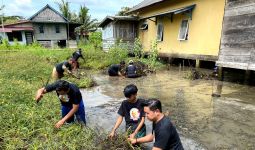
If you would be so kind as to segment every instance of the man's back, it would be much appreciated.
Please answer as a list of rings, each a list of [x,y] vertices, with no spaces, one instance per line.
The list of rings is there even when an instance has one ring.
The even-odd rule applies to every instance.
[[[180,139],[178,133],[168,117],[164,116],[160,121],[155,124],[153,124],[153,128],[155,136],[155,140],[154,147],[156,147],[160,148],[164,150],[174,149],[175,150],[183,150],[183,147]]]

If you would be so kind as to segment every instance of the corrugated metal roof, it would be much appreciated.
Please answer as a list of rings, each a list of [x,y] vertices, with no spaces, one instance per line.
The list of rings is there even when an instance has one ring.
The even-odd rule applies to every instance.
[[[138,17],[130,16],[107,16],[100,22],[99,27],[103,27],[109,23],[109,22],[121,20],[126,21],[138,21]]]
[[[131,9],[129,12],[131,12],[141,9],[145,7],[147,7],[160,2],[163,2],[165,0],[145,0],[140,3],[136,5],[132,8]]]
[[[20,31],[33,31],[33,28],[31,27],[8,27],[6,28],[2,29],[4,28],[0,28],[0,32],[7,32]]]

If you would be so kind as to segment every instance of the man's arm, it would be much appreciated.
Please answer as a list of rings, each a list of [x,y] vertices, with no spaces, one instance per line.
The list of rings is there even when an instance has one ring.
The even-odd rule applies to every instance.
[[[110,138],[114,137],[116,129],[118,129],[118,128],[122,122],[123,118],[122,116],[119,116],[116,122],[114,127],[111,132],[109,136]]]
[[[65,122],[66,121],[70,118],[75,114],[76,111],[77,113],[79,106],[79,104],[73,104],[73,107],[66,116],[61,119],[58,123],[56,123],[55,127],[58,128],[60,128]]]
[[[153,147],[152,150],[162,150],[162,149],[157,147]]]
[[[136,134],[137,134],[144,124],[145,120],[145,116],[144,118],[143,116],[139,124],[135,130],[130,136],[130,138],[134,138]]]
[[[70,75],[75,78],[80,79],[80,78],[75,75],[69,70],[68,69],[64,64],[62,67],[64,70],[66,72]]]
[[[154,137],[155,136],[151,133],[145,136],[146,137],[138,138],[128,138],[128,139],[131,143],[132,144],[143,143],[152,142]]]

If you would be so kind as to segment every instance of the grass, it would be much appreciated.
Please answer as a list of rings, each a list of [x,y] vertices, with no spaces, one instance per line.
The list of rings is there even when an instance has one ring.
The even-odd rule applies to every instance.
[[[50,93],[46,95],[39,104],[36,104],[34,100],[35,93],[37,89],[43,86],[41,79],[47,80],[52,70],[54,62],[63,59],[68,55],[70,55],[70,51],[65,50],[60,51],[39,50],[35,51],[25,50],[27,51],[11,52],[0,52],[0,63],[1,67],[0,78],[0,88],[1,92],[0,107],[1,112],[0,125],[1,125],[0,132],[0,149],[25,149],[29,148],[34,149],[43,149],[47,148],[56,149],[85,149],[83,148],[93,149],[95,146],[93,139],[95,134],[93,130],[86,128],[81,128],[79,124],[71,125],[67,125],[59,130],[54,129],[54,125],[60,118],[59,103],[54,93]],[[84,81],[88,80],[86,77]]]
[[[89,128],[85,128],[77,123],[70,125],[65,125],[60,129],[55,129],[54,124],[61,118],[60,113],[60,105],[55,93],[54,92],[46,94],[42,100],[37,104],[34,99],[35,93],[37,89],[42,87],[46,81],[50,76],[53,67],[56,63],[65,60],[73,52],[69,50],[51,50],[39,49],[33,50],[29,48],[24,50],[12,51],[0,51],[0,64],[1,68],[0,75],[0,91],[1,95],[0,104],[1,117],[0,118],[0,149],[89,149],[100,149],[103,147],[109,147],[106,149],[114,149],[118,148],[125,149],[134,149],[123,138],[119,138],[114,141],[114,147],[110,147],[113,143],[112,141],[106,140],[106,135]],[[105,60],[109,55],[98,51],[95,55],[90,52],[85,52],[85,57],[91,56],[85,61],[87,62],[80,64],[84,67],[88,67],[90,63],[94,65],[90,68],[95,69],[104,68],[113,60]],[[93,86],[94,82],[90,77],[84,76],[79,80],[71,78],[67,78],[68,80],[76,83],[81,87],[86,87]],[[102,53],[102,56],[101,60],[96,57],[97,53]],[[105,62],[101,65],[99,62]]]

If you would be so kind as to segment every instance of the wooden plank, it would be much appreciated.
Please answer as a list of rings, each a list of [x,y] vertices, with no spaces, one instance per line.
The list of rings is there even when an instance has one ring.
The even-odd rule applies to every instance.
[[[254,0],[227,0],[226,7],[227,8],[228,8],[243,7],[247,5],[251,5],[251,4],[255,3]]]
[[[242,5],[240,4],[233,8],[226,8],[225,12],[225,16],[237,16],[246,14],[250,14],[255,12],[255,2],[253,1],[254,2],[246,5]]]
[[[242,63],[232,62],[220,61],[216,61],[216,65],[222,67],[231,68],[240,69],[247,70],[248,68],[248,64],[246,63]]]
[[[225,16],[224,19],[224,25],[223,30],[225,31],[231,29],[250,28],[255,26],[255,12],[253,13],[244,15],[236,16],[227,16],[229,17]]]
[[[239,57],[241,56],[227,55],[229,56],[220,55],[219,57],[219,61],[230,62],[246,63],[248,63],[250,60],[250,56],[245,56]]]
[[[239,57],[244,56],[250,56],[251,54],[251,50],[236,49],[223,49],[220,51],[220,55],[227,56],[241,56]]]
[[[247,51],[253,49],[255,46],[254,40],[250,41],[247,41],[249,42],[245,41],[240,43],[234,42],[221,43],[221,49],[223,50],[228,49],[232,49],[234,51],[239,50],[243,50]]]

